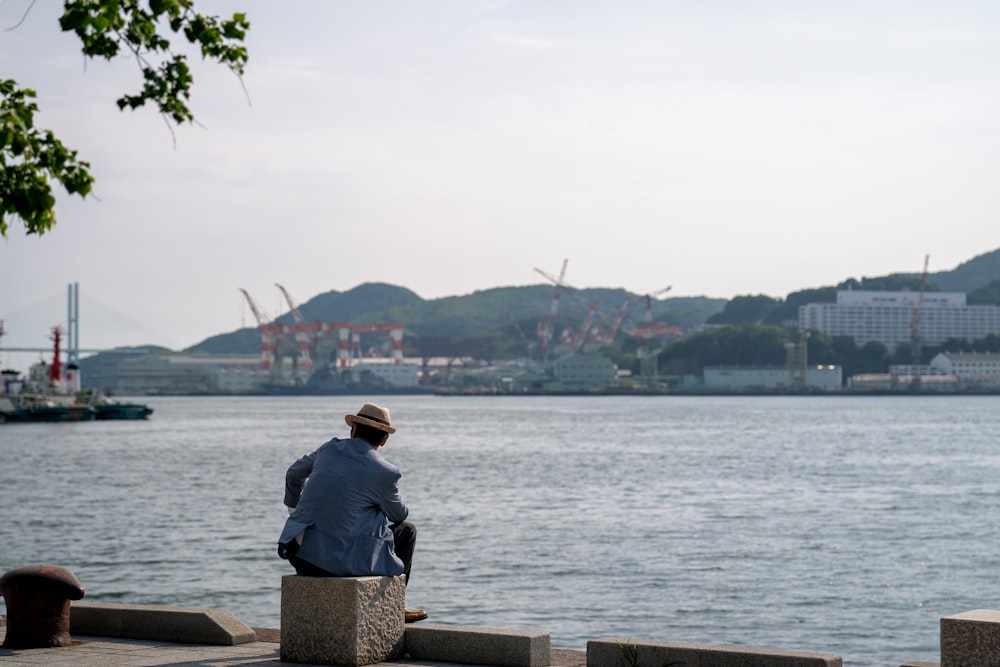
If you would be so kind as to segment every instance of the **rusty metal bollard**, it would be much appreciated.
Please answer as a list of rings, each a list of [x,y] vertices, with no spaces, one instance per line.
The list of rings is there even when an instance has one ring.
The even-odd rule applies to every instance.
[[[4,598],[7,610],[7,620],[6,635],[2,647],[10,649],[23,649],[67,646],[71,643],[70,632],[70,600],[80,600],[84,595],[84,589],[72,572],[65,568],[52,565],[35,565],[17,568],[9,571],[0,578],[0,593]]]

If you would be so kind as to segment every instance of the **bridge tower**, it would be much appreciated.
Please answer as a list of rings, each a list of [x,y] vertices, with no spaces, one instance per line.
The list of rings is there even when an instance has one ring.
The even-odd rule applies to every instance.
[[[70,283],[68,287],[67,339],[66,344],[67,365],[78,365],[79,361],[79,287],[78,283]]]

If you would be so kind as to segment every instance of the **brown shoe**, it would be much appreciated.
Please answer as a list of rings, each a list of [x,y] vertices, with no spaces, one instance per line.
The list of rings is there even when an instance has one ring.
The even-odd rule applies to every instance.
[[[405,609],[405,623],[410,623],[415,622],[426,619],[428,616],[427,612],[423,610],[417,610]]]

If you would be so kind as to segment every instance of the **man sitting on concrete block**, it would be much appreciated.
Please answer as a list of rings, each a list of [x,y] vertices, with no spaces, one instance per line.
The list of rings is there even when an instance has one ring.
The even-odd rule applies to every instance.
[[[366,402],[356,414],[347,414],[344,419],[351,428],[351,438],[334,438],[292,464],[287,471],[284,501],[290,513],[279,539],[278,555],[289,560],[298,575],[316,577],[403,576],[409,580],[416,533],[414,525],[406,520],[409,511],[397,488],[401,474],[397,467],[382,458],[378,451],[396,429],[390,426],[389,409]],[[405,622],[413,622],[427,618],[426,611],[405,609]]]

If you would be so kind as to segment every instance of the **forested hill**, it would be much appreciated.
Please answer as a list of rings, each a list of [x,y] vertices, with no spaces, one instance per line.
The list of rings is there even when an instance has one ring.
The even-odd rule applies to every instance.
[[[991,252],[983,254],[963,263],[953,270],[944,272],[930,273],[928,277],[929,282],[936,284],[942,291],[965,292],[972,292],[990,284],[1000,281],[1000,248]]]
[[[491,341],[495,350],[524,350],[526,340],[534,341],[536,325],[548,316],[555,288],[547,284],[519,287],[501,287],[427,301],[407,288],[381,283],[365,283],[345,292],[331,291],[316,296],[299,306],[307,321],[346,322],[357,325],[390,322],[404,324],[406,341]],[[799,306],[811,302],[834,302],[837,289],[883,290],[920,289],[920,272],[876,277],[849,278],[836,285],[790,292],[784,299],[761,295],[742,295],[729,300],[705,297],[651,299],[650,312],[653,320],[688,329],[701,324],[780,324],[797,320]],[[596,303],[595,323],[608,325],[621,307],[626,304],[626,322],[640,323],[645,316],[645,298],[620,289],[598,288],[562,292],[556,330],[579,326]],[[952,270],[928,273],[926,290],[967,292],[969,304],[1000,304],[1000,248],[968,260]],[[254,354],[260,349],[260,335],[254,327],[213,336],[187,350],[194,353]],[[278,318],[280,323],[293,324],[292,315],[286,314]]]
[[[877,291],[920,290],[923,276],[919,273],[897,273],[878,277],[849,278],[835,285],[792,292],[784,299],[761,295],[745,295],[735,297],[727,303],[724,309],[707,320],[711,324],[746,324],[757,323],[781,325],[790,321],[797,321],[799,306],[809,303],[832,303],[836,301],[836,291],[847,289]],[[924,290],[931,291],[966,292],[969,305],[1000,305],[1000,248],[978,256],[961,264],[953,270],[928,273]]]
[[[307,321],[346,322],[356,325],[390,322],[404,324],[407,340],[430,339],[458,341],[491,338],[498,349],[524,347],[524,337],[534,341],[536,325],[547,317],[556,290],[552,285],[495,288],[466,295],[426,300],[406,288],[380,283],[365,283],[345,292],[330,291],[319,295],[300,305],[299,309]],[[579,327],[592,307],[596,307],[594,322],[608,324],[622,307],[626,306],[626,319],[639,324],[645,316],[645,298],[619,289],[562,290],[556,331],[568,326]],[[654,320],[685,328],[698,325],[723,308],[726,299],[702,297],[681,297],[650,301],[650,313]],[[260,337],[255,327],[211,337],[187,350],[191,352],[234,354],[251,354],[259,351]],[[277,318],[280,323],[293,324],[291,313]]]

